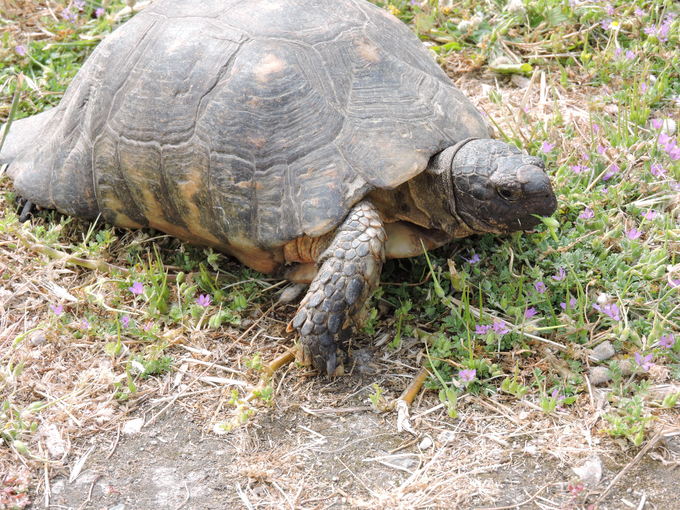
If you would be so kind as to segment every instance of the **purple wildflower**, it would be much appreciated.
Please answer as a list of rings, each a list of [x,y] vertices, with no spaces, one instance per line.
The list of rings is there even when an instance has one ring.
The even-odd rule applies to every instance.
[[[577,302],[576,298],[572,297],[571,297],[569,301],[569,305],[567,308],[567,303],[565,302],[561,302],[560,305],[561,309],[566,311],[568,309],[566,308],[572,309],[576,307]]]
[[[48,306],[56,316],[61,316],[63,313],[63,307],[61,304],[57,304],[57,305],[52,304]]]
[[[144,290],[144,286],[141,282],[135,281],[132,286],[127,289],[131,292],[131,293],[135,295],[139,295],[143,294]]]
[[[473,253],[472,257],[468,259],[466,258],[463,259],[467,261],[467,262],[474,265],[474,264],[478,263],[481,259],[481,258],[478,254],[474,253]]]
[[[676,288],[680,287],[680,279],[670,279],[669,284],[672,288]]]
[[[63,9],[61,15],[64,20],[68,22],[73,23],[76,21],[77,17],[69,8]]]
[[[500,336],[504,335],[510,331],[507,327],[505,322],[503,321],[494,321],[493,325],[492,327],[494,332]]]
[[[538,281],[534,283],[534,287],[536,291],[540,294],[544,293],[547,289],[547,288],[544,282],[542,281]]]
[[[524,315],[526,319],[529,319],[537,315],[539,313],[538,312],[535,307],[531,307],[526,309]]]
[[[475,328],[475,333],[479,335],[484,335],[488,333],[491,329],[491,325],[476,325]]]
[[[565,396],[561,394],[557,388],[556,388],[552,391],[551,396],[551,398],[555,400],[556,404],[557,407],[561,407],[561,403],[567,398]]]
[[[658,177],[663,177],[666,175],[666,171],[663,167],[662,165],[657,163],[658,164],[652,164],[650,168],[650,171],[653,176]]]
[[[17,45],[15,48],[15,52],[20,56],[24,56],[27,54],[27,50],[25,46],[21,45]]]
[[[564,268],[560,266],[557,273],[551,277],[552,279],[556,281],[560,281],[564,280],[566,276],[566,272]]]
[[[200,306],[207,308],[211,303],[211,296],[206,294],[200,294],[196,300],[196,303]]]
[[[555,145],[554,143],[550,143],[546,141],[547,142],[543,142],[540,151],[546,154],[550,152],[554,149]]]
[[[638,229],[634,227],[626,231],[626,236],[631,240],[635,240],[639,238],[642,234],[642,231],[638,230]]]
[[[620,171],[619,167],[616,163],[612,163],[602,177],[602,181],[606,181],[608,180],[614,175]]]
[[[674,334],[670,334],[661,336],[659,340],[659,346],[663,347],[667,349],[671,349],[674,345],[675,343],[675,339]]]
[[[605,7],[605,11],[607,14],[611,16],[614,15],[614,8],[611,4],[607,4]]]
[[[590,167],[589,167],[585,165],[573,165],[569,168],[576,174],[586,172],[590,170]]]
[[[476,369],[465,369],[459,371],[458,375],[461,381],[465,383],[469,383],[473,381],[476,377]]]
[[[95,10],[95,17],[98,18],[99,18],[104,15],[106,11],[105,10],[103,7],[100,7]]]
[[[653,366],[652,359],[654,354],[651,353],[643,357],[639,352],[635,352],[634,357],[635,361],[638,365],[643,371],[647,371]]]
[[[592,126],[592,128],[595,133],[599,133],[600,129],[600,127],[597,123],[593,123]]]
[[[73,0],[73,5],[80,11],[82,11],[84,9],[85,5],[85,0]]]
[[[646,82],[642,82],[640,85],[640,91],[643,93],[647,92],[648,86]]]
[[[83,318],[81,322],[81,327],[84,329],[88,329],[90,328],[90,324],[88,320],[85,318]]]
[[[600,144],[599,143],[596,149],[598,153],[598,154],[602,154],[606,151],[606,147],[604,145]]]
[[[124,328],[125,328],[129,327],[130,321],[130,320],[129,316],[125,315],[121,317],[121,323]]]
[[[646,15],[645,11],[640,8],[641,7],[636,7],[634,11],[634,14],[639,17],[642,17]]]
[[[600,25],[603,30],[607,30],[611,28],[612,24],[611,19],[603,19],[600,23]]]
[[[662,128],[663,123],[662,119],[661,119],[656,118],[651,120],[651,126],[657,130]]]
[[[602,306],[597,304],[593,304],[593,308],[608,316],[615,321],[621,321],[620,312],[618,306],[614,303],[608,303]]]
[[[657,142],[657,143],[665,148],[666,144],[670,143],[672,139],[669,135],[663,132],[661,132],[658,137]]]
[[[627,50],[625,53],[625,57],[626,59],[631,60],[635,58],[636,54],[631,50]]]
[[[587,207],[579,214],[578,218],[583,219],[589,219],[594,217],[594,213],[592,209],[588,207]]]
[[[649,210],[642,214],[643,218],[647,219],[648,220],[653,220],[660,214],[655,211],[650,209],[651,210]]]
[[[673,146],[672,149],[671,149],[667,151],[670,158],[675,161],[680,159],[680,147],[676,146]]]

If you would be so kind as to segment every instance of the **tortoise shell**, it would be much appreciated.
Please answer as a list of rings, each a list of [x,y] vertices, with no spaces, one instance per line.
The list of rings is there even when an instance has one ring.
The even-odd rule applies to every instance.
[[[89,57],[57,107],[43,115],[33,146],[16,157],[9,170],[19,193],[36,204],[81,217],[94,218],[101,214],[108,222],[125,227],[149,226],[195,243],[212,246],[232,254],[246,264],[262,271],[274,271],[284,262],[283,247],[293,239],[321,236],[334,230],[355,203],[375,190],[393,189],[424,171],[431,156],[465,138],[489,136],[485,122],[470,102],[452,84],[417,37],[401,21],[363,0],[201,0],[159,0],[109,35]]]

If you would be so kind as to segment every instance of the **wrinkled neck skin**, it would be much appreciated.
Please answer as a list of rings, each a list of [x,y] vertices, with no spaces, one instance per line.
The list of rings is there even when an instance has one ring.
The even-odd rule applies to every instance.
[[[402,222],[411,226],[434,241],[429,244],[440,246],[454,239],[466,237],[475,233],[455,212],[455,201],[450,166],[454,152],[452,147],[439,153],[432,158],[426,170],[393,190],[375,190],[368,197],[376,205],[387,223]]]

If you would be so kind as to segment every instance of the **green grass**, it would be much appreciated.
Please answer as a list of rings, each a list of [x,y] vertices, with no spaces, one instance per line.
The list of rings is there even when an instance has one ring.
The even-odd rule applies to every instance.
[[[647,398],[650,385],[667,379],[680,380],[680,296],[679,163],[672,147],[677,131],[667,141],[655,122],[677,116],[680,85],[679,23],[677,6],[671,0],[595,2],[540,0],[523,2],[473,2],[376,2],[411,25],[444,66],[450,60],[465,60],[469,72],[497,71],[502,82],[512,72],[524,75],[544,72],[550,97],[568,96],[579,120],[568,119],[556,103],[551,114],[542,116],[507,105],[494,88],[488,98],[507,118],[495,120],[501,136],[534,154],[544,155],[559,199],[559,210],[536,234],[470,238],[421,258],[387,262],[382,281],[412,283],[427,279],[427,285],[383,285],[375,299],[364,333],[372,336],[380,327],[391,335],[389,348],[398,349],[405,337],[422,338],[433,375],[429,382],[455,417],[457,397],[463,392],[487,395],[500,392],[515,399],[530,399],[548,414],[574,404],[587,393],[588,350],[605,340],[612,343],[618,354],[609,364],[611,410],[602,429],[639,445],[656,412],[676,404],[677,396],[658,403]],[[129,368],[116,396],[123,400],[135,391],[135,381],[173,369],[162,331],[175,327],[216,329],[238,324],[269,284],[248,268],[235,275],[221,272],[222,255],[185,246],[160,253],[133,242],[125,247],[126,273],[108,275],[114,290],[89,295],[106,297],[96,314],[91,307],[77,305],[53,314],[51,326],[61,335],[78,337],[91,328],[108,341],[102,346],[111,357],[124,358]],[[123,2],[112,2],[105,17],[93,18],[98,2],[90,2],[75,21],[43,19],[54,39],[27,43],[4,33],[0,84],[11,97],[18,72],[27,77],[19,102],[19,116],[31,115],[57,103],[60,96],[98,40],[116,26],[111,14],[120,10]],[[87,259],[107,259],[121,231],[97,225],[78,243],[72,242],[81,226],[53,215],[51,222],[32,227],[32,235],[42,243]],[[18,441],[32,430],[26,415],[8,399],[3,402],[6,440]],[[545,362],[542,343],[537,337],[564,346],[553,351],[556,362]],[[19,227],[11,213],[0,224],[7,233]],[[132,302],[136,309],[133,317],[115,311]],[[122,331],[136,342],[132,350],[123,349]],[[475,370],[472,380],[462,380],[461,370]],[[391,310],[386,315],[378,312],[380,301]],[[141,294],[130,291],[139,281]],[[376,386],[376,402],[382,395]]]

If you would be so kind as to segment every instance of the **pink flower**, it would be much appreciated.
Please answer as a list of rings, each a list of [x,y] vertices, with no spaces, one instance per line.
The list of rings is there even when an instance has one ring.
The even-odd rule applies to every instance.
[[[546,141],[545,143],[544,141],[541,147],[541,151],[546,154],[550,152],[554,149],[555,145],[554,143],[550,143]]]
[[[483,335],[488,333],[491,329],[491,325],[476,325],[475,329],[475,333],[479,335]]]
[[[658,213],[656,211],[652,210],[648,210],[642,215],[643,217],[644,218],[648,220],[654,220],[658,215]]]
[[[650,172],[653,176],[658,177],[663,177],[666,175],[666,171],[663,167],[662,165],[657,163],[658,164],[652,164],[650,168]]]
[[[95,17],[98,18],[99,18],[105,14],[105,9],[102,7],[100,7],[95,10]]]
[[[671,349],[674,346],[675,342],[675,338],[673,334],[672,333],[670,334],[661,336],[659,340],[659,346],[663,347],[667,349]]]
[[[612,163],[602,177],[602,181],[605,181],[609,180],[612,176],[619,172],[620,169],[618,165],[614,163]]]
[[[628,239],[633,240],[637,239],[642,235],[642,231],[638,230],[638,229],[634,227],[626,231],[626,235]]]
[[[572,297],[569,301],[569,305],[568,308],[572,309],[576,307],[577,302],[576,298]],[[567,303],[565,302],[561,302],[560,305],[561,309],[566,311],[567,307]]]
[[[643,371],[647,371],[654,365],[651,361],[653,357],[651,353],[643,357],[639,352],[635,352],[634,357],[637,364],[641,367]]]
[[[552,279],[556,281],[560,281],[564,280],[566,276],[566,272],[564,268],[560,266],[557,273],[551,277]]]
[[[662,119],[661,119],[656,118],[651,120],[651,126],[657,130],[662,128],[663,123]]]
[[[467,261],[467,262],[473,265],[477,263],[481,260],[481,258],[478,254],[474,253],[473,253],[472,257],[468,259],[466,258],[463,259]]]
[[[634,59],[636,55],[635,54],[633,51],[629,50],[628,49],[625,53],[625,55],[626,59],[630,60]]]
[[[21,56],[25,56],[27,54],[27,50],[25,46],[21,45],[17,45],[15,48],[15,52],[19,55]]]
[[[534,283],[535,290],[539,293],[541,294],[545,292],[546,292],[547,288],[544,282],[540,281],[538,281]]]
[[[61,316],[63,313],[63,307],[61,304],[57,304],[57,305],[52,304],[48,306],[56,316]]]
[[[586,207],[580,214],[578,217],[581,219],[589,219],[594,217],[594,213],[592,209],[588,207]]]
[[[526,319],[529,319],[537,315],[538,313],[535,307],[531,307],[526,309],[524,315]]]
[[[507,327],[505,322],[503,321],[494,321],[492,328],[495,333],[501,336],[509,332],[510,331]]]
[[[200,294],[196,300],[196,303],[200,306],[207,308],[211,303],[211,296],[206,294]]]
[[[614,303],[608,303],[602,306],[597,304],[593,304],[593,308],[608,316],[612,319],[616,321],[621,321],[620,312],[618,306]]]
[[[672,288],[676,288],[680,287],[680,279],[670,279],[669,284],[670,287]]]
[[[141,282],[135,281],[132,286],[127,289],[131,292],[131,293],[135,295],[139,295],[143,294],[144,290],[144,286]]]
[[[129,326],[130,322],[130,320],[129,316],[125,315],[121,317],[121,323],[124,328],[126,328]]]
[[[606,150],[605,146],[601,145],[603,144],[598,144],[597,149],[598,154],[603,154]]]
[[[474,369],[465,369],[459,371],[458,375],[462,382],[467,383],[469,383],[473,381],[476,377],[476,370]]]

